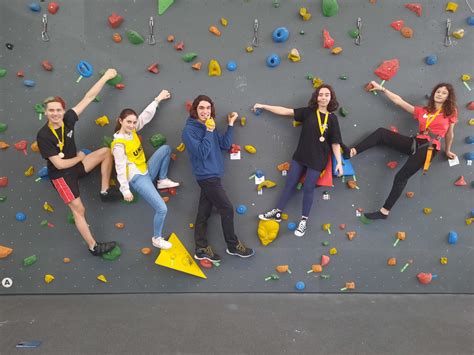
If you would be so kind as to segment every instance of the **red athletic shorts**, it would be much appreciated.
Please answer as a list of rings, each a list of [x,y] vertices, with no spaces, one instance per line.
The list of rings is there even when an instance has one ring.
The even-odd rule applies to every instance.
[[[82,161],[71,168],[67,170],[63,177],[52,179],[51,181],[53,185],[65,203],[68,204],[80,196],[79,187],[79,179],[87,175],[85,168]]]

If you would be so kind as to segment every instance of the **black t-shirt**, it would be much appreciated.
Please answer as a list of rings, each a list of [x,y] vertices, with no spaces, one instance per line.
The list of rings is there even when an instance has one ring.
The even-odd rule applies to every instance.
[[[318,171],[321,171],[325,169],[331,149],[331,144],[338,144],[342,143],[342,138],[337,117],[334,113],[330,113],[327,122],[328,127],[323,134],[325,141],[320,143],[321,132],[320,132],[316,110],[308,107],[302,108],[294,109],[294,119],[302,124],[301,132],[297,148],[293,156],[293,159],[303,165]],[[320,113],[321,123],[324,124],[325,114]]]
[[[43,158],[47,160],[48,175],[52,180],[63,176],[72,168],[66,169],[58,170],[48,158],[59,154],[58,140],[51,131],[47,122],[40,130],[37,135],[37,141],[40,152]],[[64,124],[64,138],[65,142],[63,147],[64,159],[70,159],[76,157],[77,152],[74,137],[74,126],[78,120],[78,116],[74,110],[70,109],[65,112],[63,120]],[[62,139],[62,130],[61,127],[55,130],[60,140]]]

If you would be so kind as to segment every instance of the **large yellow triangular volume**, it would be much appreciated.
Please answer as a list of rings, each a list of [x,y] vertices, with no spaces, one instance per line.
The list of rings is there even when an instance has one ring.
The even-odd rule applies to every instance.
[[[175,233],[172,233],[169,240],[173,245],[171,249],[166,250],[162,250],[156,259],[155,264],[169,268],[196,276],[202,278],[207,279],[206,275],[202,271],[188,252]]]

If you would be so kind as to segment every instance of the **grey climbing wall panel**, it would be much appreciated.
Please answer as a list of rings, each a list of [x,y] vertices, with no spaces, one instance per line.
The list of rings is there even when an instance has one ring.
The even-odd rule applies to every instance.
[[[0,67],[9,71],[1,80],[0,120],[10,127],[0,136],[11,148],[0,152],[0,176],[9,176],[9,186],[0,189],[0,193],[8,199],[0,204],[0,244],[15,249],[9,257],[0,260],[0,278],[9,277],[14,281],[11,288],[0,288],[2,294],[43,293],[202,292],[293,292],[296,281],[305,281],[307,292],[337,292],[349,281],[356,281],[356,292],[435,293],[473,293],[473,227],[464,223],[474,206],[471,186],[456,187],[453,182],[462,174],[469,185],[474,176],[462,155],[473,148],[463,142],[474,130],[467,122],[473,114],[464,107],[473,97],[459,80],[461,73],[474,74],[472,63],[474,29],[466,24],[466,18],[472,15],[463,0],[455,14],[445,12],[446,1],[422,1],[423,15],[418,17],[404,7],[404,1],[379,1],[375,6],[364,0],[340,1],[340,14],[331,18],[322,17],[320,1],[284,1],[276,9],[272,0],[258,1],[243,0],[205,1],[176,0],[163,16],[157,16],[156,1],[62,1],[58,14],[48,16],[49,43],[41,41],[42,15],[48,6],[45,1],[39,14],[28,10],[29,1],[1,2]],[[236,127],[234,142],[243,146],[252,143],[257,149],[256,156],[243,152],[241,160],[231,161],[226,153],[224,184],[234,205],[245,204],[248,208],[246,215],[236,215],[237,236],[257,251],[254,258],[245,260],[226,255],[218,215],[211,216],[208,233],[210,242],[223,257],[221,267],[205,270],[207,281],[155,265],[156,250],[151,256],[141,255],[140,248],[150,246],[153,212],[143,200],[134,205],[100,203],[98,196],[100,177],[97,171],[81,181],[81,193],[92,230],[97,239],[119,241],[123,253],[119,261],[109,262],[90,256],[75,227],[65,222],[68,211],[48,181],[35,182],[36,176],[24,177],[24,172],[31,164],[37,171],[46,163],[29,148],[27,157],[14,149],[13,144],[24,138],[31,144],[42,124],[32,106],[48,96],[60,94],[70,106],[76,104],[97,78],[98,70],[114,66],[124,77],[125,90],[104,87],[100,102],[89,105],[76,127],[77,148],[100,148],[103,135],[112,136],[113,124],[99,128],[93,120],[105,114],[113,121],[123,107],[142,109],[163,89],[172,91],[172,99],[162,104],[155,119],[141,132],[148,157],[154,151],[147,139],[156,132],[164,133],[172,149],[178,145],[187,114],[184,103],[204,92],[216,101],[218,128],[224,129],[226,112],[235,111],[247,118],[247,127]],[[395,172],[385,165],[390,161],[404,162],[405,157],[384,148],[376,148],[353,160],[360,190],[350,190],[336,178],[328,200],[322,200],[322,188],[317,188],[308,231],[304,238],[296,238],[287,228],[287,223],[299,221],[302,193],[297,193],[288,206],[289,221],[282,222],[279,237],[266,248],[257,239],[257,214],[274,206],[286,179],[275,169],[278,163],[291,159],[301,129],[292,127],[291,120],[266,113],[256,117],[249,109],[256,102],[293,107],[306,106],[313,88],[306,76],[311,73],[334,86],[340,104],[349,110],[348,117],[339,117],[345,143],[352,144],[376,128],[396,126],[403,135],[416,133],[416,122],[381,95],[373,96],[362,89],[368,81],[378,79],[372,72],[384,59],[399,58],[400,72],[384,85],[416,105],[426,104],[424,97],[436,83],[444,81],[454,83],[460,108],[453,149],[460,157],[460,165],[450,168],[442,154],[436,158],[428,175],[415,174],[404,191],[414,191],[414,199],[401,198],[387,221],[363,226],[356,217],[356,208],[379,209],[389,191]],[[170,177],[184,183],[170,199],[165,234],[175,232],[189,251],[193,250],[193,232],[188,226],[195,218],[199,189],[192,175],[187,153],[178,153],[170,169]],[[126,38],[124,30],[133,29],[146,36],[149,16],[154,16],[157,45],[131,45]],[[258,168],[279,185],[258,197],[254,183],[248,178]],[[449,47],[444,47],[445,21],[450,17],[454,28],[464,28],[467,34]],[[305,273],[334,247],[338,251],[324,271],[331,279]],[[95,67],[95,75],[76,84],[76,64],[81,60],[87,60]],[[327,28],[343,52],[336,57],[322,47],[322,28]],[[399,18],[414,30],[414,38],[406,39],[388,25]],[[196,52],[204,68],[195,72],[180,56],[189,51]],[[271,33],[278,26],[286,26],[291,33],[288,42],[273,43]],[[292,274],[282,274],[279,281],[263,281],[280,264],[289,264]],[[260,46],[249,54],[244,49],[252,42],[254,18],[258,18]],[[207,64],[213,57],[221,63],[222,77],[208,77]],[[361,46],[357,46],[347,32],[356,26],[358,16],[362,18]],[[108,26],[107,18],[113,11],[126,18],[116,31]],[[439,275],[430,285],[420,285],[415,276],[422,271]],[[269,69],[264,60],[272,52],[282,57],[280,67]],[[170,34],[185,42],[185,50],[179,53],[165,38]],[[294,64],[285,58],[293,47],[301,52],[302,61]],[[338,227],[342,222],[358,236],[350,242]],[[304,23],[297,13],[301,6],[307,7],[313,18]],[[393,248],[396,231],[406,231],[407,239]],[[39,258],[35,265],[24,267],[21,261],[34,253]],[[459,243],[450,246],[446,237],[451,230],[458,232]],[[146,71],[147,66],[158,61],[161,71],[157,76]],[[436,53],[439,63],[428,67],[423,58]],[[224,69],[228,60],[235,60],[239,68],[232,73]],[[55,66],[52,72],[43,71],[40,62],[47,59]],[[207,30],[212,23],[221,29],[222,37],[216,37]],[[112,34],[119,31],[125,39],[119,45],[112,41]],[[28,216],[25,222],[15,221],[15,213],[22,211]],[[22,79],[36,80],[36,88],[25,88]],[[46,200],[56,209],[52,214],[42,210]],[[44,218],[55,224],[54,229],[39,226]],[[397,267],[386,266],[388,257],[397,257]],[[320,228],[323,223],[332,224],[331,236]],[[56,277],[49,285],[43,279],[46,273]],[[100,273],[108,278],[106,285],[95,279]],[[409,260],[414,261],[403,274],[399,270]],[[229,19],[227,28],[218,24],[221,17]],[[123,231],[113,227],[116,222],[126,223]],[[428,216],[421,211],[427,206],[434,211]],[[448,265],[440,265],[440,257],[448,257]],[[70,264],[63,264],[63,257],[72,258]],[[24,69],[24,79],[14,75]],[[10,42],[15,46],[11,51],[4,46]],[[338,79],[344,73],[349,80]]]

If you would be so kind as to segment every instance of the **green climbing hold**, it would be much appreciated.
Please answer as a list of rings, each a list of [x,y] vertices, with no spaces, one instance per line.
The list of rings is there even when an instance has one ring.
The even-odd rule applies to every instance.
[[[128,30],[126,33],[129,41],[133,44],[136,45],[142,44],[144,42],[144,38],[137,32],[133,30]]]
[[[23,260],[23,265],[26,266],[30,266],[37,262],[37,256],[35,255],[33,255],[28,257]]]
[[[174,0],[157,0],[158,2],[158,14],[161,15],[174,3]]]
[[[93,101],[96,102],[100,102],[101,101],[101,97],[100,96],[96,96]]]
[[[197,53],[191,52],[189,53],[187,53],[182,56],[182,59],[186,62],[190,62],[194,60],[197,56]]]
[[[330,275],[326,274],[322,274],[319,276],[323,279],[327,279],[325,280],[330,279]]]
[[[339,110],[339,112],[342,117],[346,117],[347,116],[349,112],[348,111],[345,107],[341,107]]]
[[[329,246],[330,242],[329,244],[329,241],[323,241],[322,244],[324,246]]]
[[[6,196],[0,196],[0,202],[4,202],[8,199],[7,198]]]
[[[304,30],[300,30],[299,34],[302,35],[306,34],[305,33],[305,31]]]
[[[69,210],[67,217],[67,222],[70,224],[75,224],[75,221],[73,213],[70,211]]]
[[[346,75],[343,75],[339,76],[339,79],[342,80],[347,80],[348,78],[348,76]]]
[[[350,29],[348,33],[350,37],[355,39],[356,38],[359,36],[359,30],[357,29]]]
[[[372,222],[372,220],[367,218],[363,213],[359,218],[360,221],[364,224],[371,224]]]
[[[102,145],[103,147],[107,147],[110,148],[113,140],[113,138],[109,136],[104,136],[102,140]]]
[[[111,86],[115,86],[123,81],[123,77],[119,74],[118,73],[115,77],[107,81],[106,83]],[[105,72],[105,70],[101,70],[99,73],[100,76],[103,76]],[[99,99],[100,101],[100,98]]]
[[[7,70],[3,68],[0,68],[0,77],[2,77],[6,76],[7,72]]]
[[[313,78],[315,77],[311,74],[308,74],[306,77],[306,79],[311,80],[315,79]]]
[[[152,146],[156,149],[165,144],[166,142],[166,138],[163,134],[159,133],[157,134],[156,134],[151,137],[150,138],[150,142]]]
[[[337,2],[337,0],[323,0],[322,3],[322,9],[323,15],[327,17],[331,17],[337,15],[339,11],[339,6]]]
[[[121,250],[119,246],[117,244],[112,250],[102,255],[103,260],[114,261],[117,259],[121,256]]]
[[[8,125],[5,123],[1,123],[0,121],[0,133],[1,133],[5,132],[8,128]]]

